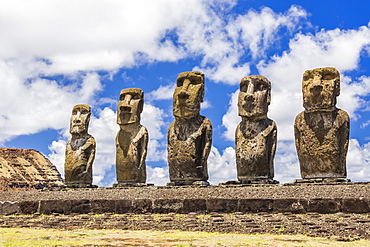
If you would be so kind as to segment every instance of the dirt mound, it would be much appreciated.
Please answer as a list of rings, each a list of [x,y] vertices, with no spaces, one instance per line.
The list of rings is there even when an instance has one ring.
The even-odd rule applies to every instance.
[[[38,151],[31,149],[0,148],[0,191],[15,190],[28,190],[41,189],[45,187],[54,187],[63,185],[63,181],[60,174],[52,163]]]

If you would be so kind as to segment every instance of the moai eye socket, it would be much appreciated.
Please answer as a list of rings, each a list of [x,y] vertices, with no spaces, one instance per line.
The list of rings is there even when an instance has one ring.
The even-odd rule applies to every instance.
[[[73,110],[72,113],[72,115],[77,115],[77,111],[75,110]]]
[[[177,81],[177,87],[182,87],[183,86],[184,78],[179,78]]]
[[[322,78],[325,80],[332,80],[336,78],[336,74],[332,73],[326,73],[328,74],[324,74]]]
[[[313,79],[313,74],[311,73],[306,72],[303,76],[303,80],[306,81],[312,79]]]
[[[89,111],[84,109],[84,110],[81,111],[81,114],[88,114],[89,112]]]
[[[139,100],[140,98],[141,97],[137,94],[132,94],[132,99],[135,100]]]
[[[262,81],[258,81],[257,83],[256,81],[255,90],[256,91],[262,91],[267,89],[268,87],[266,83]]]

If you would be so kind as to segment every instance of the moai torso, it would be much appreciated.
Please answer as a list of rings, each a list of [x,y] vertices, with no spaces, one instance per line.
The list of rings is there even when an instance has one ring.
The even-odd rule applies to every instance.
[[[238,106],[239,114],[243,119],[236,128],[235,137],[235,144],[237,172],[238,180],[242,182],[265,179],[273,179],[274,173],[273,161],[276,148],[276,142],[277,128],[275,122],[267,117],[268,106],[270,102],[270,83],[264,76],[249,76],[242,79],[240,85],[240,90],[238,100]]]
[[[94,137],[93,137],[87,133],[91,112],[90,106],[86,105],[76,105],[73,109],[70,124],[70,133],[72,134],[72,138],[68,142],[66,146],[66,157],[64,166],[65,180],[67,184],[92,184],[92,166],[95,156],[96,143]]]
[[[336,108],[336,98],[339,94],[340,90],[340,85],[339,72],[333,68],[318,68],[320,69],[309,70],[304,73],[302,86],[304,106],[306,110],[297,115],[294,126],[296,147],[300,165],[301,174],[302,178],[346,178],[346,156],[348,148],[349,136],[349,115],[344,111]]]
[[[116,137],[116,171],[118,183],[146,183],[146,169],[145,160],[147,152],[148,138],[148,132],[146,128],[140,124],[140,117],[143,107],[143,93],[141,89],[133,88],[123,89],[120,94],[120,102],[118,103],[117,118],[117,122],[120,126],[120,129]]]
[[[188,182],[190,183],[198,181],[202,181],[206,182],[208,180],[207,161],[211,147],[212,139],[212,125],[209,119],[199,114],[200,108],[200,104],[203,100],[204,86],[204,75],[199,72],[182,72],[177,79],[177,86],[174,93],[173,106],[173,111],[175,119],[171,124],[168,131],[168,161],[170,177],[171,182]]]

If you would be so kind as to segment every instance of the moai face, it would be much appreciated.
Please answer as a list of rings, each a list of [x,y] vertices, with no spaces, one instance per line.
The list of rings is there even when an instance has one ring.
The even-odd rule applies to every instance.
[[[334,68],[326,67],[328,68],[319,68],[305,71],[303,78],[302,84],[303,100],[303,105],[306,110],[331,110],[335,108],[336,104],[336,98],[340,93],[340,76],[338,71]]]
[[[141,89],[135,88],[129,88],[127,89],[123,89],[120,94],[120,101],[118,102],[117,117],[117,124],[122,125],[131,124],[136,122],[140,122],[140,114],[142,113],[144,102],[144,93]]]
[[[88,132],[88,127],[90,119],[91,114],[91,110],[90,106],[86,105],[75,105],[72,111],[72,115],[70,121],[70,133],[73,134],[83,134]]]
[[[180,73],[177,79],[177,85],[174,92],[173,99],[173,115],[178,118],[191,118],[199,115],[201,102],[203,102],[204,90],[204,74],[200,72],[197,71],[193,72],[186,72]]]
[[[248,76],[243,78],[240,83],[240,90],[238,98],[238,106],[239,116],[244,117],[256,117],[266,115],[268,110],[268,105],[270,104],[271,96],[271,83],[265,77],[256,75],[254,76]]]

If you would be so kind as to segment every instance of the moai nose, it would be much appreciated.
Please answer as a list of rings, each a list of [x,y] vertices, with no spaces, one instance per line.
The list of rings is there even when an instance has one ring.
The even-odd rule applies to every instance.
[[[125,104],[129,105],[132,98],[132,95],[128,94],[126,94],[124,100],[123,100]]]

